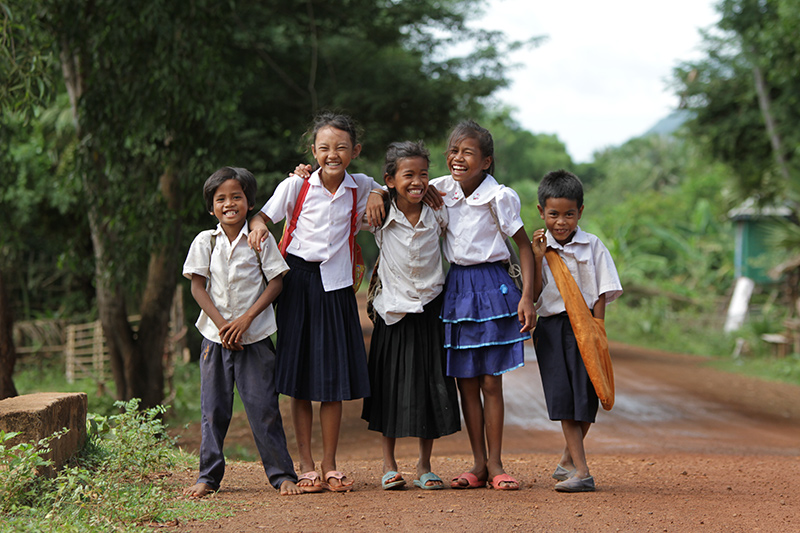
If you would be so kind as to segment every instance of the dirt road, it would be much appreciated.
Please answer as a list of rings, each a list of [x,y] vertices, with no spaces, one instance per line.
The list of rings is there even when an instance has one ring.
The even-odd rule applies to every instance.
[[[486,489],[425,491],[419,489],[381,491],[380,435],[368,431],[360,417],[360,402],[346,402],[338,465],[356,480],[356,491],[347,494],[327,493],[282,498],[268,486],[260,463],[235,463],[229,466],[221,492],[212,497],[229,501],[236,515],[212,521],[180,523],[179,531],[374,531],[378,530],[519,531],[800,531],[800,388],[719,372],[708,367],[706,359],[612,344],[618,398],[612,412],[601,412],[587,439],[588,459],[599,490],[595,493],[567,494],[554,492],[551,475],[563,445],[559,424],[547,420],[536,360],[505,376],[506,417],[504,459],[506,470],[522,482],[521,490],[513,492]],[[471,467],[466,431],[438,440],[434,448],[434,470],[445,480]],[[413,479],[417,443],[405,438],[397,445],[402,471],[408,480]],[[236,418],[225,446],[253,445],[245,419]],[[195,424],[183,433],[182,445],[193,450],[199,443]],[[291,453],[295,451],[289,412],[283,413]],[[184,481],[193,483],[196,472],[187,472]]]

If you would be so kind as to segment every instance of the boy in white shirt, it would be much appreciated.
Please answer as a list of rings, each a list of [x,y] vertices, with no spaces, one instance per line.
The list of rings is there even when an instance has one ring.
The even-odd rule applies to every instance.
[[[275,351],[269,336],[277,330],[272,304],[282,289],[282,276],[288,269],[271,235],[262,245],[259,255],[248,247],[246,214],[254,207],[257,184],[252,174],[244,168],[223,167],[209,177],[203,189],[207,210],[220,221],[216,229],[203,231],[193,240],[182,273],[191,280],[191,290],[202,311],[195,325],[204,337],[201,348],[201,426],[200,469],[197,483],[183,492],[187,497],[200,498],[219,489],[225,470],[223,443],[231,418],[235,384],[243,402],[269,482],[284,495],[302,494],[287,447],[274,380]]]
[[[578,224],[583,212],[583,186],[578,177],[563,169],[546,174],[538,187],[539,212],[547,229],[537,229],[533,234],[532,247],[535,261],[534,296],[538,318],[534,334],[534,342],[550,420],[561,420],[566,447],[552,477],[558,481],[554,489],[560,492],[590,492],[595,490],[595,482],[589,471],[585,454],[584,439],[596,417],[598,406],[598,398],[581,356],[564,301],[545,257],[546,250],[551,247],[559,254],[568,268],[594,318],[604,320],[606,305],[622,295],[622,287],[611,255],[598,237],[582,230]]]

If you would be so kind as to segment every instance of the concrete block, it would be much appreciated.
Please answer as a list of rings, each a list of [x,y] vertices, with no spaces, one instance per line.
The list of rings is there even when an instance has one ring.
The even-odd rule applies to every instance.
[[[73,455],[83,446],[86,438],[86,422],[88,407],[88,398],[86,393],[37,393],[0,400],[0,430],[7,432],[20,432],[18,436],[5,443],[8,448],[22,442],[36,442],[64,428],[70,430],[60,438],[50,442],[50,452],[45,457],[53,461],[53,468],[42,473],[51,476]]]

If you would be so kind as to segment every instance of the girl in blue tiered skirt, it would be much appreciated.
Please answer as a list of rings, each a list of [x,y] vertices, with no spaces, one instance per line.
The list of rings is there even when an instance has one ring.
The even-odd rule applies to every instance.
[[[514,490],[519,488],[519,482],[504,471],[501,458],[504,411],[502,374],[524,365],[523,344],[535,322],[533,299],[533,254],[520,215],[520,200],[515,191],[498,183],[493,177],[493,142],[491,134],[473,121],[458,124],[449,137],[447,163],[451,174],[432,181],[431,185],[444,194],[443,201],[448,210],[449,222],[444,243],[444,255],[451,265],[445,284],[441,316],[445,325],[445,346],[447,350],[447,374],[457,378],[463,413],[474,458],[474,468],[452,479],[451,488],[474,488],[489,485],[495,489]],[[505,243],[506,236],[511,236],[518,246],[524,283],[521,293],[508,273],[509,251]]]

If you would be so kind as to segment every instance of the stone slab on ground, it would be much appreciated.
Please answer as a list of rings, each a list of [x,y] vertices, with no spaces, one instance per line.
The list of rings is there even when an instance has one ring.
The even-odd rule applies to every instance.
[[[51,475],[82,447],[86,438],[86,422],[88,407],[88,398],[86,393],[38,393],[8,398],[0,401],[0,429],[6,433],[15,432],[21,433],[4,444],[8,448],[22,442],[37,442],[65,428],[69,430],[66,434],[50,443],[50,452],[44,457],[52,460],[54,468],[45,470],[44,474]]]

